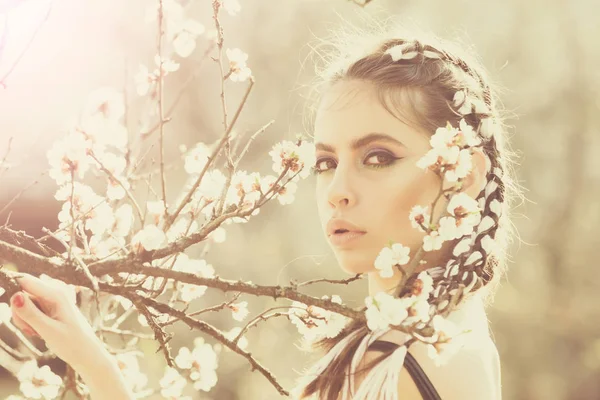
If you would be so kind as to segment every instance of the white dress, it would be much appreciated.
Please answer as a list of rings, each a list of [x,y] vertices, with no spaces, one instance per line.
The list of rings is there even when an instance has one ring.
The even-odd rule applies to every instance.
[[[354,376],[357,368],[370,345],[377,340],[392,341],[399,344],[405,342],[410,336],[399,331],[383,330],[381,331],[371,332],[362,339],[354,355],[350,366],[349,377],[344,384],[341,395],[341,400],[400,400],[398,392],[398,381],[400,373],[403,367],[407,351],[405,346],[398,347],[391,355],[371,369],[358,388],[355,387]],[[475,294],[451,312],[447,318],[458,326],[460,330],[469,330],[470,332],[465,336],[464,347],[477,348],[490,340],[489,326],[482,299],[479,295]],[[302,389],[324,370],[335,357],[342,352],[345,347],[359,332],[354,332],[339,342],[322,358],[305,372],[292,392],[292,397],[297,398]],[[427,345],[421,342],[416,342],[411,347],[411,353],[415,347]],[[318,400],[315,394],[309,400]]]

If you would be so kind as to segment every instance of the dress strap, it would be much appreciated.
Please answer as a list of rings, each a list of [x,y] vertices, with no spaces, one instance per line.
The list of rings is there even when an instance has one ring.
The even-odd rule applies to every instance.
[[[424,400],[441,400],[441,398],[433,385],[415,358],[413,357],[411,353],[407,352],[405,358],[404,365],[415,383],[423,399]],[[399,345],[395,343],[382,340],[377,340],[371,344],[370,349],[383,351],[387,351],[399,348]]]

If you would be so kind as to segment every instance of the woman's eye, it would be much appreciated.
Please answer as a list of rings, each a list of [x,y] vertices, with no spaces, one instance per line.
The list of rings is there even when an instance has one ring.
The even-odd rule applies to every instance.
[[[317,160],[315,166],[312,168],[314,173],[317,174],[324,172],[331,168],[335,167],[334,162],[332,159],[328,158],[322,158],[324,159]]]
[[[389,166],[393,164],[399,158],[394,156],[394,155],[384,151],[371,152],[365,159],[364,162],[365,165],[370,167],[379,168]],[[315,164],[312,168],[313,174],[319,174],[325,172],[336,167],[336,161],[331,158],[323,158],[317,160]]]
[[[381,152],[375,152],[368,155],[366,160],[368,160],[375,159],[375,163],[370,165],[379,165],[388,163],[396,159],[397,158],[387,152],[383,152],[379,151]]]

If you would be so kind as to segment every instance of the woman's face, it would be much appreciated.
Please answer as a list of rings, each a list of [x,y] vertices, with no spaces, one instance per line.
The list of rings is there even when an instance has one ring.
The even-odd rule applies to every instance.
[[[317,175],[316,197],[321,225],[341,267],[349,273],[363,273],[375,271],[374,262],[381,249],[388,245],[390,241],[410,247],[411,258],[421,245],[424,234],[411,226],[408,215],[414,205],[430,205],[437,195],[440,188],[440,179],[431,171],[426,171],[416,166],[417,161],[430,149],[429,136],[395,118],[381,105],[371,84],[358,81],[341,81],[332,86],[324,96],[319,107],[315,121],[316,169],[324,171]],[[345,243],[337,243],[327,233],[327,224],[331,218],[339,218],[354,225],[365,233]]]

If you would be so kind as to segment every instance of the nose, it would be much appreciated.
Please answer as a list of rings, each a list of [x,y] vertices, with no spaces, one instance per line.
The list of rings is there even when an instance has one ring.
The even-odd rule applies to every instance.
[[[352,207],[356,202],[356,196],[351,183],[349,174],[343,171],[338,167],[328,189],[327,197],[329,205],[334,209],[340,207]]]

